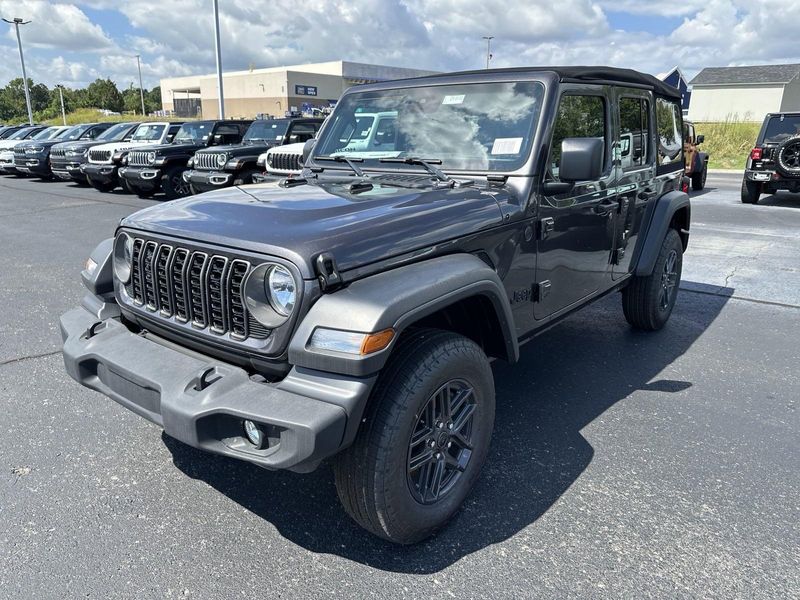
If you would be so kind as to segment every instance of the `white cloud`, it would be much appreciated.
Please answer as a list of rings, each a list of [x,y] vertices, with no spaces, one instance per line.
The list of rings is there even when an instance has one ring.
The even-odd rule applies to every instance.
[[[0,0],[0,15],[8,19],[20,17],[33,22],[21,28],[21,33],[26,47],[51,48],[72,51],[101,51],[114,46],[113,41],[99,25],[92,23],[84,12],[74,4],[48,2],[41,0]],[[14,29],[10,27],[5,35],[10,39],[15,39]]]

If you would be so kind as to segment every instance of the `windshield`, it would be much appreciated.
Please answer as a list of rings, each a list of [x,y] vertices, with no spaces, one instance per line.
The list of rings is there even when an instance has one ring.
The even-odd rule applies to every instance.
[[[31,139],[38,140],[48,140],[53,138],[59,133],[65,131],[62,127],[50,127],[44,129],[33,135]]]
[[[177,133],[174,140],[175,143],[190,143],[194,144],[201,143],[206,141],[214,126],[214,122],[194,122],[183,124]]]
[[[287,130],[289,121],[285,120],[255,120],[248,129],[243,139],[244,142],[264,141],[269,142],[281,141]]]
[[[1,131],[0,132],[0,139],[6,139],[10,138],[12,139],[13,134],[17,133],[19,131],[11,127],[8,128]]]
[[[790,116],[772,116],[767,125],[764,139],[764,143],[779,143],[791,136],[800,134],[800,115]]]
[[[96,139],[98,141],[102,140],[105,141],[114,141],[124,137],[131,127],[131,123],[120,123],[115,125],[114,125],[100,134]]]
[[[90,127],[86,125],[77,125],[65,131],[59,135],[53,136],[64,141],[71,141],[79,139],[87,130]]]
[[[165,124],[142,124],[137,128],[130,141],[158,141],[161,137],[165,128]]]
[[[377,166],[379,158],[400,157],[415,157],[432,160],[442,160],[442,169],[487,170],[512,170],[521,166],[529,152],[544,91],[540,82],[509,82],[434,86],[353,93],[346,96],[339,102],[314,151],[314,155],[345,155],[349,158],[363,158],[366,165]]]
[[[24,128],[17,131],[8,138],[12,140],[17,140],[26,139],[31,132],[35,128]]]

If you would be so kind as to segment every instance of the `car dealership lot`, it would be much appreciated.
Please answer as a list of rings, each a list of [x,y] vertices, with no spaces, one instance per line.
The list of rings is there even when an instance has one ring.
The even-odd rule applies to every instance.
[[[493,445],[481,480],[461,514],[435,538],[408,549],[385,544],[358,528],[339,509],[329,468],[306,475],[267,472],[246,464],[201,453],[162,436],[159,429],[66,377],[59,354],[58,315],[76,305],[83,291],[78,274],[87,255],[122,216],[154,202],[119,193],[105,194],[68,184],[0,178],[0,401],[3,415],[0,448],[0,589],[8,597],[167,597],[312,596],[371,597],[400,596],[513,597],[547,595],[624,596],[786,597],[800,590],[798,485],[800,360],[800,197],[781,194],[750,207],[739,202],[740,175],[710,174],[707,190],[694,196],[692,236],[684,265],[684,291],[666,328],[655,335],[632,332],[624,321],[617,294],[579,313],[526,346],[518,368],[495,363],[498,408]]]

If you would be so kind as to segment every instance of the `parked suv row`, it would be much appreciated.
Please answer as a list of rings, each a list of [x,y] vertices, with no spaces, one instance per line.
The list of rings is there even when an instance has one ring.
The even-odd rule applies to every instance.
[[[773,194],[779,190],[788,190],[795,193],[800,192],[800,112],[767,113],[755,144],[748,157],[741,189],[741,202],[755,205],[762,194]]]

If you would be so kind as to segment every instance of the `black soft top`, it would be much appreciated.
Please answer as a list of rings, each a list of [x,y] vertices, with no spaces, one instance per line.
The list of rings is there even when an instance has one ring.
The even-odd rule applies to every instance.
[[[553,72],[557,74],[562,82],[575,83],[611,83],[630,84],[649,89],[658,95],[678,99],[682,96],[678,89],[665,83],[652,75],[630,69],[602,66],[535,66],[533,67],[519,67],[496,69],[466,71],[453,73],[443,73],[437,76],[450,76],[481,74],[497,74],[543,72]],[[437,74],[422,78],[436,78]]]

